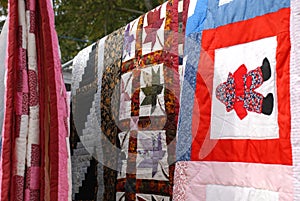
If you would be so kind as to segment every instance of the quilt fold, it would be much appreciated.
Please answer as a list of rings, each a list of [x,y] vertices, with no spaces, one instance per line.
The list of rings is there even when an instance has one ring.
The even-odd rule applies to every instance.
[[[0,166],[0,192],[1,200],[68,200],[69,189],[68,180],[68,152],[67,148],[68,126],[68,106],[66,100],[66,92],[62,76],[57,35],[54,28],[54,16],[52,7],[50,2],[41,0],[40,1],[32,0],[28,1],[20,0],[9,0],[8,33],[6,64],[4,121],[2,129],[2,148]]]

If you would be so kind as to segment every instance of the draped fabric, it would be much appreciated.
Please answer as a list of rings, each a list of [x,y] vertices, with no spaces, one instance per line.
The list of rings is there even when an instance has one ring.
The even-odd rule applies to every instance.
[[[68,137],[68,108],[66,100],[66,93],[62,77],[57,37],[54,28],[54,15],[50,1],[20,0],[9,0],[8,35],[6,61],[6,73],[4,113],[4,121],[2,129],[2,148],[0,165],[0,192],[1,200],[67,200],[69,191],[68,180],[68,155],[66,138]]]
[[[171,200],[173,196],[174,168],[176,143],[176,131],[179,108],[180,84],[183,62],[183,50],[186,14],[189,2],[180,0],[167,2],[100,40],[91,46],[83,50],[74,58],[73,67],[72,100],[72,134],[71,138],[72,166],[72,188],[73,200]]]
[[[5,68],[0,66],[0,76],[4,77],[5,90],[0,97],[4,112],[2,131],[2,144],[0,166],[0,200],[123,200],[154,201],[182,200],[225,201],[296,201],[300,199],[300,189],[299,94],[300,74],[299,61],[300,55],[299,44],[300,2],[295,0],[170,0],[145,14],[79,52],[73,62],[71,129],[70,144],[68,144],[68,102],[70,98],[65,91],[59,58],[57,37],[54,28],[54,17],[50,2],[41,0],[10,0],[9,4],[8,35]]]
[[[2,86],[5,86],[4,77],[5,79],[5,61],[7,42],[7,21],[5,22],[0,35],[0,45],[2,48],[0,51],[0,63],[2,64],[0,68],[0,80],[2,80]],[[0,90],[0,126],[3,122],[4,108],[4,99],[5,87],[1,87]],[[0,127],[0,133],[2,133],[2,126],[1,125]]]
[[[187,58],[185,69],[183,89],[181,99],[180,121],[178,130],[177,161],[175,171],[174,200],[199,200],[214,201],[237,200],[299,200],[299,117],[299,102],[295,103],[299,98],[299,66],[296,66],[299,50],[297,37],[299,30],[299,3],[295,1],[252,1],[244,0],[221,1],[208,0],[206,1],[194,1],[189,8],[187,24],[185,54]],[[231,106],[236,107],[238,104],[248,114],[242,118],[233,110],[226,110]],[[235,75],[241,65],[247,69],[240,78]],[[257,111],[256,103],[261,103],[261,113]],[[262,95],[260,97],[252,94],[254,90]],[[219,94],[227,94],[220,99]],[[222,88],[222,84],[226,85],[226,89]]]
[[[287,201],[299,200],[299,122],[299,38],[299,2],[295,0],[170,0],[81,51],[75,58],[73,67],[72,110],[73,114],[71,144],[72,160],[72,200],[136,200],[140,201],[169,200],[238,201],[242,200]]]

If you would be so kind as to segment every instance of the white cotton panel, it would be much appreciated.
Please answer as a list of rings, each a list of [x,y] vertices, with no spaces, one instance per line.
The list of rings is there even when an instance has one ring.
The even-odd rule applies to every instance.
[[[207,185],[206,192],[206,201],[278,201],[279,199],[279,194],[280,193],[271,191],[252,188],[251,188],[232,186],[212,185]]]
[[[126,29],[127,29],[129,25],[129,30],[127,38],[128,37],[134,36],[134,40],[130,43],[130,51],[128,52],[126,51],[126,47],[123,47],[122,60],[122,62],[125,62],[131,59],[135,58],[135,54],[136,48],[135,50],[136,44],[136,38],[137,26],[140,18],[139,18],[126,25]],[[124,36],[124,41],[126,40]],[[125,41],[124,44],[125,46]],[[128,44],[129,46],[129,43]]]
[[[88,60],[89,56],[88,56],[92,49],[93,44],[92,44],[79,52],[75,58],[74,57],[72,68],[72,96],[74,96],[76,95],[76,91],[79,87],[79,84],[82,80],[82,76],[84,73],[84,67],[85,67]]]
[[[188,17],[191,17],[194,13],[197,3],[197,0],[190,0],[188,13]]]
[[[274,36],[246,43],[218,49],[215,50],[214,74],[213,83],[212,106],[211,129],[210,138],[213,139],[279,139],[279,130],[277,117],[278,113],[276,78],[276,59],[277,37]],[[226,82],[229,72],[234,73],[243,63],[247,68],[247,72],[261,66],[262,62],[265,57],[269,60],[271,67],[271,77],[258,88],[254,90],[265,97],[268,93],[272,93],[274,98],[274,103],[272,115],[265,115],[247,111],[248,115],[244,119],[240,120],[234,110],[227,112],[224,104],[219,101],[216,97],[215,91],[218,85],[224,82]]]
[[[37,72],[38,68],[37,70],[37,57],[36,52],[37,54],[36,45],[36,39],[35,34],[31,33],[28,33],[28,45],[27,49],[28,53],[28,68],[29,70],[33,70]]]
[[[183,5],[184,1],[182,0],[178,2],[178,13],[179,13],[183,12]]]
[[[19,26],[21,26],[22,30],[22,48],[26,49],[26,39],[27,35],[26,30],[26,19],[25,15],[26,17],[25,10],[25,1],[23,0],[19,0],[18,3],[18,14]]]
[[[28,144],[36,144],[36,145],[40,144],[39,141],[39,119],[39,106],[32,106],[31,108],[30,106],[29,121],[28,140]]]
[[[16,174],[20,176],[24,176],[25,170],[25,166],[26,148],[27,142],[28,124],[28,115],[22,115],[21,117],[20,128],[19,137],[16,138],[16,144],[17,146],[15,147],[16,151],[16,158],[18,162],[17,163],[16,172],[17,170]]]
[[[152,49],[152,42],[150,42],[144,43],[145,40],[147,36],[145,29],[148,25],[147,17],[149,14],[150,13],[146,14],[146,15],[144,19],[144,27],[142,37],[142,44],[143,42],[142,49],[142,55],[144,55],[157,51],[162,50],[164,45],[164,40],[165,30],[164,30],[166,19],[166,7],[168,2],[165,3],[161,5],[160,15],[160,19],[164,19],[163,23],[162,23],[160,28],[157,30],[156,37],[156,41]],[[155,10],[158,10],[158,8],[155,8]],[[155,30],[156,29],[152,30],[155,31]],[[154,11],[153,9],[152,11]]]
[[[234,0],[219,0],[219,2],[218,6],[221,6],[229,3],[233,1]]]

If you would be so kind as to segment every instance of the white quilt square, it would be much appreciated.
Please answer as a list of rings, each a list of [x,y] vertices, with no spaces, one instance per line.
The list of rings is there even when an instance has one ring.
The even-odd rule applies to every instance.
[[[164,38],[165,30],[164,32],[166,17],[166,7],[167,3],[164,3],[162,6],[157,8],[153,10],[146,14],[144,21],[144,27],[142,37],[142,41],[143,45],[142,46],[142,54],[145,55],[155,51],[162,50],[164,46]],[[152,11],[158,11],[159,8],[161,8],[159,16],[156,16],[156,22],[152,22],[153,28],[147,26],[149,26],[148,22],[148,16],[150,17],[149,18],[153,18],[153,16],[151,17],[149,16],[153,13]],[[148,35],[146,31],[146,29],[148,31]],[[161,23],[157,22],[161,21]]]
[[[160,180],[167,181],[169,176],[169,167],[167,159],[168,158],[167,149],[166,139],[166,135],[164,129],[159,131],[148,131],[138,132],[137,153],[137,179],[143,179]]]
[[[270,37],[255,41],[219,49],[215,49],[214,74],[213,83],[212,106],[211,126],[210,139],[275,139],[279,138],[278,117],[277,89],[276,82],[276,59],[277,37]],[[265,98],[267,94],[272,93],[274,98],[274,103],[273,110],[271,115],[260,114],[253,112],[247,111],[247,116],[241,120],[233,109],[227,113],[225,105],[216,98],[216,89],[219,84],[226,82],[229,72],[233,73],[243,64],[247,67],[247,72],[261,66],[264,58],[269,59],[271,70],[271,77],[267,80],[258,88],[254,91],[261,93]]]
[[[132,88],[132,76],[133,76],[132,72],[128,72],[130,73],[126,73],[121,76],[120,89],[120,103],[119,116],[119,120],[129,119],[131,116],[131,106]]]
[[[140,194],[136,194],[136,200],[144,200],[151,201],[149,200],[154,201],[154,200],[157,201],[169,201],[170,199],[170,197],[155,195]]]
[[[125,201],[125,192],[116,192],[116,200],[121,201]]]
[[[279,194],[280,193],[271,191],[259,189],[242,187],[234,186],[211,185],[210,185],[206,185],[206,201],[263,201],[278,201],[279,199]]]
[[[141,70],[140,83],[140,108],[139,115],[143,117],[144,116],[164,116],[165,114],[165,109],[164,94],[165,90],[164,79],[164,74],[163,64],[157,64],[159,65],[154,65],[143,69]],[[153,100],[155,104],[152,105]]]
[[[126,25],[125,30],[124,37],[123,52],[122,57],[122,61],[125,62],[131,59],[135,58],[136,44],[136,35],[137,27],[139,20],[139,18]]]
[[[119,139],[120,143],[120,152],[119,154],[117,167],[118,169],[117,178],[119,179],[126,178],[127,168],[128,150],[129,142],[129,138],[130,132],[122,132],[118,134]]]

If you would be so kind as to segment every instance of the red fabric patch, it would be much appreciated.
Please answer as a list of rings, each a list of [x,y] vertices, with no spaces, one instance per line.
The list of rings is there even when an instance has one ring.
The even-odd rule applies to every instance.
[[[16,131],[16,136],[14,137],[18,138],[20,136],[20,132],[21,120],[21,115],[16,115],[16,121],[15,125]]]
[[[30,182],[29,180],[30,184],[30,190],[39,190],[40,188],[40,168],[38,167],[30,167]]]
[[[23,93],[22,96],[22,115],[28,115],[29,111],[29,105],[28,100],[29,102],[28,93]]]
[[[22,83],[23,75],[23,71],[22,70],[18,70],[17,73],[17,77],[18,75],[17,80],[17,92],[22,92],[23,86],[23,81]]]
[[[25,0],[25,6],[26,8],[24,9],[29,10],[30,10],[30,0]]]
[[[69,129],[69,121],[68,117],[64,117],[63,121],[64,120],[65,129],[66,129],[68,135]],[[66,137],[67,137],[67,136],[66,135]]]
[[[26,87],[22,86],[24,85],[24,79],[26,79],[26,73],[23,71],[26,70],[26,49],[22,48],[21,49],[22,43],[22,41],[19,50],[19,60],[17,74],[17,92],[22,92]]]
[[[26,53],[26,49],[22,48],[19,48],[19,61],[20,59],[18,66],[19,64],[19,70],[26,70],[27,68],[27,60],[26,55],[27,57]]]
[[[25,189],[30,189],[31,174],[31,168],[30,167],[26,169],[26,184]]]
[[[30,201],[39,201],[40,199],[39,200],[40,196],[40,191],[38,190],[30,190]]]
[[[30,11],[30,28],[29,32],[32,33],[36,32],[35,31],[36,22],[35,15],[35,11],[31,11],[30,9],[29,13]]]
[[[18,26],[18,47],[21,48],[22,48],[23,38],[23,30],[22,26]]]
[[[159,7],[159,8],[149,12],[147,15],[147,18],[148,26],[145,27],[146,37],[144,41],[144,43],[152,42],[151,48],[153,49],[154,46],[156,42],[157,32],[160,28],[161,27],[164,20],[164,18],[160,18],[161,12],[161,7]]]
[[[24,181],[24,177],[17,175],[16,174],[13,178],[14,186],[15,188],[12,194],[13,195],[13,199],[11,200],[19,201],[23,201],[23,197]]]
[[[39,145],[32,144],[31,147],[31,166],[35,167],[39,167],[40,165],[40,149]]]
[[[291,121],[290,109],[289,74],[290,43],[289,32],[289,26],[290,8],[282,9],[277,12],[268,14],[244,21],[235,23],[209,30],[203,31],[202,46],[197,78],[195,97],[195,102],[199,103],[194,105],[193,120],[193,128],[192,130],[194,139],[192,145],[191,160],[202,161],[244,162],[256,163],[275,164],[292,165],[292,157],[290,137]],[[279,139],[265,140],[231,140],[227,139],[213,140],[210,139],[211,104],[211,97],[213,84],[214,64],[210,61],[214,61],[214,56],[215,49],[226,47],[249,42],[276,35],[278,44],[276,52],[276,58],[277,62],[276,66],[277,84],[278,108]]]
[[[29,94],[30,98],[29,105],[32,106],[36,106],[38,104],[38,100],[37,83],[37,73],[33,70],[29,70],[28,73],[29,73],[28,77],[29,83],[29,90],[30,96]]]

